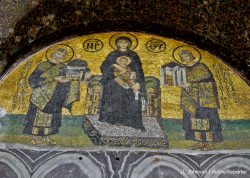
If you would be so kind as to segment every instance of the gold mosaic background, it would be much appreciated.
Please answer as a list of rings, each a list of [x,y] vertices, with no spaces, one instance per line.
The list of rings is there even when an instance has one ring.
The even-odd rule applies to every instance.
[[[219,59],[205,51],[199,49],[202,57],[201,62],[206,64],[212,72],[217,84],[218,91],[220,102],[220,108],[219,110],[221,119],[250,119],[250,112],[249,108],[250,104],[250,87],[237,75],[238,74],[219,60]],[[28,108],[31,91],[27,82],[28,77],[40,62],[46,60],[45,58],[46,48],[29,57],[21,62],[19,64],[16,68],[3,78],[0,85],[0,107],[6,109],[8,113],[17,114],[26,114]],[[158,36],[139,33],[130,33],[137,37],[138,41],[138,46],[133,50],[140,56],[145,76],[154,76],[160,79],[160,67],[165,64],[171,62],[176,62],[172,56],[173,51],[176,47],[189,44],[171,39],[163,38]],[[92,75],[101,74],[100,67],[105,58],[113,49],[109,44],[110,37],[116,33],[103,33],[83,36],[65,40],[60,42],[71,46],[75,52],[75,57],[80,54],[82,59],[87,61]],[[182,118],[182,110],[180,107],[180,100],[181,88],[174,86],[169,87],[161,87],[162,109],[162,118]],[[81,86],[81,98],[79,102],[75,102],[73,106],[73,115],[82,115],[84,112],[85,100],[86,90],[87,92],[86,84],[82,83]],[[88,39],[98,39],[102,41],[104,45],[100,51],[94,52],[89,52],[84,50],[83,45],[84,41]],[[146,47],[146,43],[152,39],[158,39],[166,43],[166,49],[162,52],[156,53],[149,51]],[[15,98],[16,107],[13,107],[13,99]],[[69,114],[65,109],[63,114]],[[19,100],[23,95],[23,101]],[[16,94],[17,89],[19,90],[18,95]]]

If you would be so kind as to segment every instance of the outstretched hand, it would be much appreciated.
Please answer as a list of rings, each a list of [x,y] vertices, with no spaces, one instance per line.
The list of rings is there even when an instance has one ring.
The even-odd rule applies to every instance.
[[[120,71],[124,70],[123,69],[122,67],[117,64],[113,64],[114,67]]]
[[[139,91],[140,89],[140,85],[141,84],[137,83],[131,87],[133,90],[134,91]]]
[[[181,86],[179,87],[186,89],[188,89],[190,87],[190,83],[183,83],[178,85]]]
[[[64,76],[59,76],[54,78],[56,79],[55,80],[61,83],[71,82],[70,81],[70,80]]]

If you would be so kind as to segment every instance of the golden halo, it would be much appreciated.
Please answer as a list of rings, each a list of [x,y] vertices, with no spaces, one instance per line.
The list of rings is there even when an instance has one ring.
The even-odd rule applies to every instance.
[[[180,46],[174,49],[173,54],[173,58],[179,63],[183,65],[187,65],[187,62],[185,62],[181,61],[179,54],[180,52],[184,50],[186,51],[190,51],[193,55],[196,58],[194,59],[195,63],[199,62],[201,59],[201,55],[199,51],[195,48],[191,46],[183,45],[184,46]]]
[[[131,62],[131,58],[130,58],[127,56],[121,56],[116,59],[116,63],[120,65],[121,64],[121,60],[122,58],[126,58],[127,60],[127,64],[125,65],[129,65]]]
[[[138,44],[138,40],[135,36],[130,33],[118,33],[114,34],[114,35],[110,37],[110,39],[109,43],[112,48],[116,50],[117,50],[116,41],[118,38],[122,37],[126,37],[130,39],[132,43],[131,44],[130,50],[132,50],[136,48]]]
[[[50,62],[51,58],[51,53],[52,55],[55,51],[56,50],[61,49],[65,49],[66,51],[66,56],[62,59],[57,60],[61,63],[65,63],[72,59],[74,55],[74,50],[69,45],[65,44],[57,44],[52,46],[48,49],[47,49],[46,53],[46,57]]]

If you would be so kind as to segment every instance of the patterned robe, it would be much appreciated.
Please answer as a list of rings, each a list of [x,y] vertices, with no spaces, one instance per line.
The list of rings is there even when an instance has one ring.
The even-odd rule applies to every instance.
[[[182,90],[181,106],[184,111],[183,118],[183,128],[186,132],[186,139],[189,140],[199,141],[206,142],[212,142],[210,141],[218,142],[222,141],[221,127],[221,123],[219,117],[218,110],[219,106],[217,90],[215,81],[210,71],[206,65],[201,63],[198,63],[191,67],[186,67],[187,73],[187,79],[190,84],[190,88]]]
[[[80,85],[78,80],[64,83],[61,83],[55,80],[55,77],[63,75],[65,70],[65,66],[61,64],[55,64],[47,61],[39,64],[33,72],[29,78],[29,83],[32,90],[32,94],[30,100],[30,104],[28,112],[25,120],[23,134],[37,135],[41,136],[54,134],[58,133],[58,130],[61,125],[62,113],[62,108],[64,107],[71,111],[72,103],[75,101],[79,100],[80,94]]]

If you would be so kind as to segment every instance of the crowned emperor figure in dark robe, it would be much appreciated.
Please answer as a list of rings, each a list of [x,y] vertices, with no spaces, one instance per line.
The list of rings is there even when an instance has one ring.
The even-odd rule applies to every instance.
[[[101,82],[103,86],[103,92],[102,97],[100,103],[100,110],[99,121],[106,122],[110,124],[113,124],[126,126],[130,126],[136,129],[144,129],[142,121],[142,98],[146,99],[145,83],[144,74],[142,69],[142,65],[139,57],[136,53],[128,49],[125,51],[121,51],[117,50],[110,53],[102,64],[101,67],[102,74],[102,78]],[[122,57],[120,56],[125,56],[131,59],[131,64],[130,62],[129,67],[135,74],[135,82],[139,83],[140,87],[139,94],[138,99],[136,94],[131,87],[123,88],[116,80],[114,63],[115,65],[117,62],[117,58]]]
[[[207,143],[218,142],[222,142],[222,137],[221,130],[222,132],[221,123],[218,112],[219,106],[219,102],[216,84],[215,80],[211,72],[208,67],[204,64],[199,62],[194,62],[194,65],[186,66],[187,80],[190,85],[186,88],[182,89],[181,103],[181,107],[183,110],[183,129],[186,131],[185,136],[187,140],[197,141],[203,144],[199,144],[193,147],[195,149],[196,147],[200,149],[214,149],[214,145],[210,145]],[[194,57],[190,51],[183,51],[180,55],[190,55],[190,57]]]
[[[67,108],[70,112],[72,107],[73,102],[80,100],[80,79],[76,80],[70,80],[66,79],[66,81],[59,80],[56,78],[65,76],[65,71],[67,71],[67,67],[65,64],[58,62],[48,61],[41,62],[32,73],[29,78],[29,82],[32,92],[30,99],[30,103],[27,115],[25,120],[23,134],[28,134],[33,136],[33,143],[36,144],[41,143],[39,137],[45,138],[52,143],[51,139],[47,136],[58,133],[62,118],[62,108]],[[61,49],[57,49],[53,54],[62,53],[64,56],[66,52]]]

